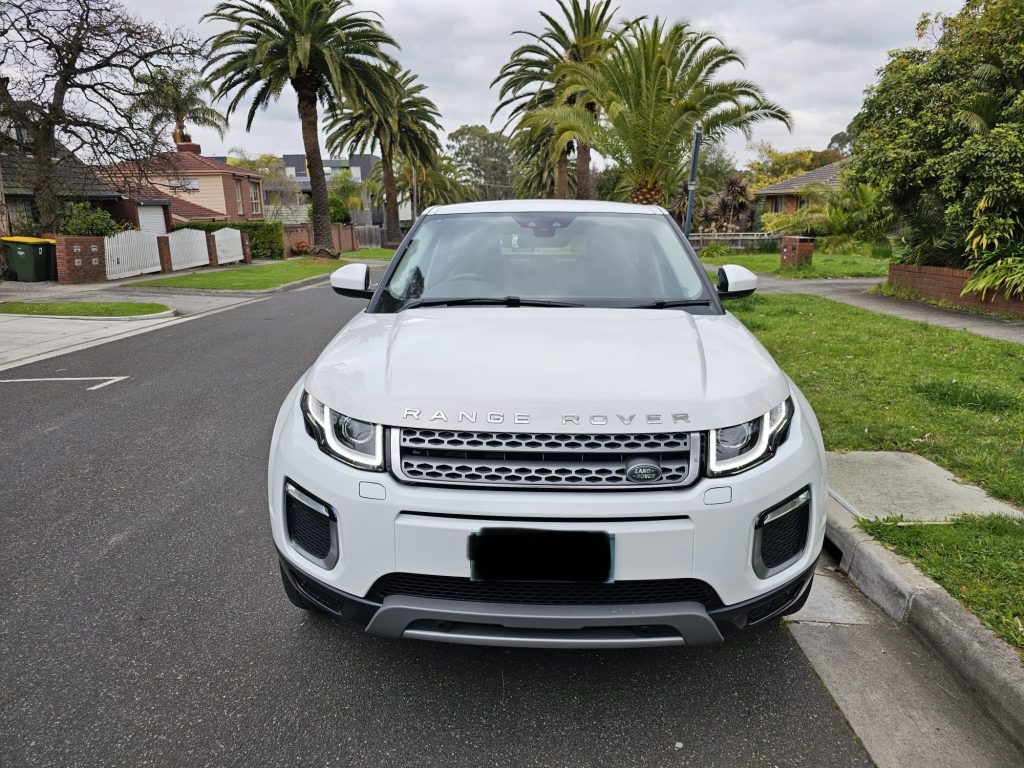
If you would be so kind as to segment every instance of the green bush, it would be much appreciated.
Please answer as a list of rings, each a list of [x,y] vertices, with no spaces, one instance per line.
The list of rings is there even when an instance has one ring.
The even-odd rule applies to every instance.
[[[116,221],[109,212],[94,206],[87,202],[72,202],[63,207],[58,225],[58,229],[61,234],[80,236],[106,237],[114,235],[132,227]]]
[[[732,254],[734,250],[721,243],[713,243],[703,247],[699,253],[700,259],[710,259],[723,258]]]
[[[196,229],[211,233],[224,228],[234,228],[248,234],[251,255],[253,259],[280,260],[285,257],[284,227],[281,221],[251,221],[249,222],[191,222],[179,225],[174,229]]]

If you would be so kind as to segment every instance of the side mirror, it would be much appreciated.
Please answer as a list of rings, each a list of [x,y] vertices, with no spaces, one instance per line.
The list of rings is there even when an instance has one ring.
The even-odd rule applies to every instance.
[[[369,287],[369,270],[366,264],[347,264],[332,273],[330,279],[331,286],[335,292],[341,295],[356,298],[371,298],[374,292]]]
[[[745,267],[728,264],[719,268],[717,275],[717,292],[720,299],[725,300],[743,298],[749,296],[754,293],[757,287],[758,280],[756,275]]]

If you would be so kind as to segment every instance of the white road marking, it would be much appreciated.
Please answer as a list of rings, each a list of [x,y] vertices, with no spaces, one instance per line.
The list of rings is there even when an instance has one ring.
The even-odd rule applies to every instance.
[[[130,378],[127,376],[117,376],[113,377],[67,377],[45,378],[6,379],[0,380],[0,383],[22,383],[43,382],[66,381],[101,381],[102,383],[87,388],[87,391],[93,391]]]

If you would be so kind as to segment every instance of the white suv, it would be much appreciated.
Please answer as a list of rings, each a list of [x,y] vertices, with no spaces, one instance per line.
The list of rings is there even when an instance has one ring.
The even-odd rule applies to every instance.
[[[370,299],[368,307],[345,326],[288,395],[276,423],[269,464],[269,508],[285,591],[296,606],[352,619],[374,635],[493,645],[563,647],[660,646],[714,642],[733,629],[765,624],[802,606],[825,535],[825,455],[815,415],[801,393],[742,324],[722,308],[721,300],[753,293],[757,277],[741,267],[722,267],[716,290],[674,222],[662,208],[579,201],[507,201],[438,207],[423,213],[373,291],[365,264],[344,265],[330,279],[337,293]]]

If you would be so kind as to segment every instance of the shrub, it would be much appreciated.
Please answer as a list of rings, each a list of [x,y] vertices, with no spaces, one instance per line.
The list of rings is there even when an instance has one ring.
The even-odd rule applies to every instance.
[[[701,259],[710,259],[723,258],[732,254],[733,250],[722,243],[713,243],[702,248],[699,254]]]
[[[1006,297],[1024,297],[1024,243],[1012,243],[993,251],[984,252],[969,265],[977,272],[967,283],[963,292],[981,292],[983,297],[989,292],[994,293],[1003,292]]]
[[[284,226],[281,221],[250,221],[248,222],[190,222],[179,225],[175,229],[191,228],[211,233],[223,228],[234,228],[248,234],[250,251],[253,259],[282,260],[285,256]]]
[[[60,233],[69,235],[103,237],[114,235],[132,227],[116,221],[109,212],[98,208],[86,202],[76,202],[68,204],[63,208],[58,227]]]
[[[291,247],[291,252],[295,255],[308,255],[311,251],[311,245],[305,240],[297,240]]]

